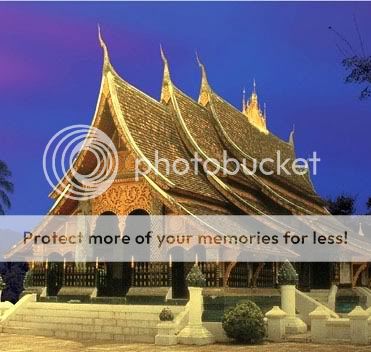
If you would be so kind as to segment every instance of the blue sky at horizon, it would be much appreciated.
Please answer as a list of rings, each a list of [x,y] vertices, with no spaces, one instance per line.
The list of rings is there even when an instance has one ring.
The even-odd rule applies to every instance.
[[[371,141],[369,136],[371,128],[371,100],[361,102],[358,98],[361,87],[344,84],[345,72],[341,65],[341,56],[335,45],[336,39],[328,29],[330,25],[345,35],[357,48],[358,40],[353,21],[355,13],[365,44],[371,49],[370,3],[321,3],[317,2],[261,3],[195,3],[133,3],[85,3],[4,3],[0,4],[0,101],[1,107],[0,158],[7,162],[13,172],[16,191],[12,198],[13,206],[9,214],[43,214],[52,206],[48,196],[50,189],[42,171],[42,155],[47,142],[58,130],[70,125],[83,123],[90,124],[94,112],[101,76],[102,54],[97,37],[97,23],[101,25],[114,67],[126,80],[155,98],[159,98],[162,75],[162,64],[159,52],[160,42],[165,48],[175,84],[192,97],[197,98],[201,76],[194,56],[196,49],[207,68],[209,81],[214,90],[235,106],[240,108],[242,86],[251,92],[253,79],[256,79],[260,103],[267,102],[268,129],[285,140],[295,123],[297,156],[306,157],[316,150],[321,159],[318,175],[312,178],[316,188],[321,197],[334,196],[343,192],[357,195],[358,211],[364,211],[367,197],[371,196]]]

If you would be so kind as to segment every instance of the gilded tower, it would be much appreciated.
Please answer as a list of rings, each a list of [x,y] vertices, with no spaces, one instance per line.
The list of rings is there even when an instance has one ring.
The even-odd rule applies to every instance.
[[[248,121],[260,131],[266,134],[270,133],[268,132],[266,125],[266,113],[261,110],[259,105],[258,98],[256,91],[256,84],[254,79],[253,86],[253,91],[250,98],[246,104],[245,97],[245,89],[243,92],[243,106],[242,110],[243,114],[247,117]]]

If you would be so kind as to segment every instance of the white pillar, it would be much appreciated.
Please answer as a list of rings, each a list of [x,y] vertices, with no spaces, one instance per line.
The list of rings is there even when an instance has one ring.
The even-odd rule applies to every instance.
[[[190,295],[189,304],[189,318],[187,326],[179,333],[178,338],[178,342],[184,344],[188,344],[203,345],[210,344],[214,342],[214,338],[212,334],[204,327],[202,323],[203,304],[202,287],[189,287],[188,289]]]
[[[202,325],[203,302],[202,290],[204,290],[200,287],[189,287],[189,292],[190,296],[189,303],[190,301],[189,323],[191,325],[198,326]]]
[[[285,324],[286,334],[293,334],[304,333],[307,331],[307,327],[305,323],[300,319],[296,315],[296,289],[295,285],[281,285],[281,308],[287,315],[285,319]]]
[[[285,334],[285,318],[287,314],[277,306],[274,306],[270,311],[265,314],[268,320],[268,327],[267,331],[268,335],[268,339],[271,341],[275,341],[277,342],[282,340]]]
[[[327,341],[327,322],[330,317],[329,311],[324,308],[325,307],[319,306],[314,310],[314,311],[309,314],[309,316],[311,320],[311,341],[317,343],[322,343]]]
[[[364,345],[368,344],[369,339],[368,332],[368,313],[359,306],[356,306],[353,311],[348,314],[350,321],[350,330],[351,342],[355,344],[360,344]]]
[[[281,288],[281,304],[282,310],[286,313],[288,317],[297,315],[296,314],[296,299],[295,294],[296,296],[296,291],[295,285],[282,285]]]

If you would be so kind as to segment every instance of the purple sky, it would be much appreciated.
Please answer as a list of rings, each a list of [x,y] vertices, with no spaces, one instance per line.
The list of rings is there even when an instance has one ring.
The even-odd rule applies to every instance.
[[[358,209],[363,212],[365,200],[371,195],[371,139],[371,101],[358,101],[360,87],[343,84],[345,73],[340,63],[342,58],[336,47],[336,38],[327,28],[331,25],[347,36],[357,49],[358,43],[353,18],[355,13],[366,46],[371,47],[371,3],[167,3],[85,3],[0,3],[0,104],[1,108],[0,157],[8,163],[13,172],[16,190],[10,214],[44,214],[52,204],[47,197],[50,190],[42,171],[42,153],[48,141],[58,130],[69,125],[81,123],[89,124],[92,118],[98,93],[101,74],[102,53],[97,40],[97,23],[101,24],[114,66],[123,77],[140,89],[158,98],[163,70],[158,48],[161,42],[166,51],[175,83],[188,94],[197,98],[200,76],[194,53],[198,51],[207,68],[210,83],[216,91],[237,107],[241,106],[241,90],[244,85],[250,91],[253,78],[256,78],[260,102],[267,102],[268,126],[272,132],[286,139],[294,123],[296,128],[296,146],[298,156],[307,157],[315,149],[321,158],[318,175],[313,180],[317,190],[323,197],[346,192],[358,195]]]

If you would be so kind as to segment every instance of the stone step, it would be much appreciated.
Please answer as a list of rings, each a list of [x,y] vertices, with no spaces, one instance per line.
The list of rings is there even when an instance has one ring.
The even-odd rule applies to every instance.
[[[11,327],[3,327],[2,332],[5,333],[21,335],[30,335],[51,337],[73,339],[81,341],[82,340],[98,340],[115,341],[125,343],[129,343],[133,342],[140,343],[154,343],[155,335],[141,335],[137,334],[127,335],[111,333],[96,333],[76,331],[54,330],[42,330],[37,328]]]
[[[20,327],[37,328],[53,330],[58,330],[60,329],[76,331],[99,332],[105,332],[110,330],[116,331],[119,333],[130,333],[134,330],[139,330],[145,333],[150,332],[148,331],[156,330],[157,324],[159,321],[154,324],[150,324],[146,321],[142,321],[142,324],[136,322],[133,324],[124,320],[122,321],[117,321],[108,319],[103,321],[96,320],[89,324],[75,323],[68,322],[64,323],[54,323],[43,321],[22,321],[12,320],[7,322],[2,326],[13,327]]]
[[[37,319],[43,319],[60,318],[59,322],[64,322],[65,318],[78,321],[83,319],[87,321],[94,319],[118,319],[123,320],[154,321],[158,321],[159,312],[153,313],[145,313],[123,312],[110,312],[98,311],[94,312],[72,311],[74,310],[66,311],[56,311],[42,310],[28,309],[26,308],[20,312],[16,312],[13,319],[21,320],[25,317],[29,317]],[[178,313],[173,311],[175,315]]]
[[[285,340],[288,342],[305,343],[307,343],[311,341],[311,335],[308,331],[307,333],[300,334],[290,335],[285,336]]]
[[[19,334],[27,335],[32,335],[32,329],[20,326],[16,327],[3,326],[1,330],[3,332],[1,333]]]
[[[2,323],[2,331],[9,333],[29,335],[52,336],[60,338],[65,338],[83,340],[105,340],[125,342],[142,342],[153,343],[157,332],[157,324],[160,322],[159,315],[164,306],[151,306],[115,305],[52,303],[31,302],[17,311],[7,320]],[[176,315],[183,311],[184,307],[171,306],[172,311]]]

